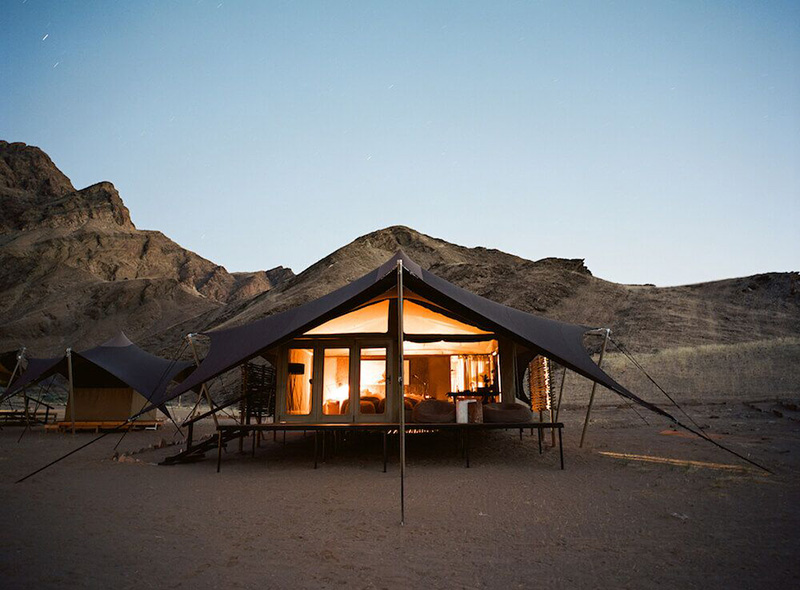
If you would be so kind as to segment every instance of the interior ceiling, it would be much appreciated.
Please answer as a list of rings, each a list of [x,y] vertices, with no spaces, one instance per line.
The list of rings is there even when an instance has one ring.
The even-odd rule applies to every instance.
[[[408,289],[404,289],[404,308],[403,312],[404,332],[408,334],[431,335],[456,335],[460,336],[487,335],[492,333],[481,329],[456,317],[450,312]],[[386,334],[389,328],[389,302],[397,297],[397,288],[392,288],[381,295],[372,299],[356,309],[328,321],[305,332],[305,336],[363,333]]]

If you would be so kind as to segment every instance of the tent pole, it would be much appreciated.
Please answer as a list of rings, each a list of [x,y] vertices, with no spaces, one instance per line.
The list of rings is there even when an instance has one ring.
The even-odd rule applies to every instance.
[[[9,379],[7,384],[7,388],[11,387],[18,370],[20,369],[21,365],[26,349],[24,346],[17,354],[15,366]],[[8,399],[9,407],[13,410],[10,397]],[[24,396],[24,386],[22,392]]]
[[[399,416],[400,432],[400,478],[401,526],[405,525],[404,483],[405,471],[405,411],[404,388],[404,342],[403,319],[403,265],[402,260],[397,260],[397,276],[398,302],[397,306],[398,320],[397,328],[398,350],[398,374],[399,404],[400,412]]]
[[[545,362],[547,366],[547,380],[548,386],[547,390],[548,394],[547,398],[548,405],[550,423],[554,423],[553,399],[552,394],[552,361],[547,357],[545,357]],[[557,445],[555,440],[556,436],[555,428],[551,428],[551,447],[553,448]]]
[[[75,408],[74,385],[73,374],[72,353],[72,349],[68,348],[66,351],[68,370],[69,392],[70,419],[71,423],[72,433],[74,435],[76,431],[75,428]]]
[[[565,365],[562,375],[562,379],[561,381],[559,394],[556,406],[555,416],[554,421],[558,422],[559,417],[562,398],[566,379],[567,368]]]
[[[582,449],[588,427],[592,406],[597,386],[597,382],[594,380],[592,388],[586,416],[579,445]],[[602,346],[598,363],[598,369],[602,366],[603,359],[610,333],[610,329],[606,328],[603,344]]]
[[[24,346],[18,353],[16,359],[16,363],[11,375],[8,381],[7,387],[10,387],[16,375],[18,370],[19,370],[26,351]]]
[[[30,429],[30,419],[29,402],[29,398],[25,392],[25,388],[23,388],[22,394],[23,392],[24,412],[26,425],[26,429]]]
[[[191,347],[192,353],[196,367],[199,367],[200,364],[194,341],[195,334],[188,334],[187,337]],[[213,411],[214,405],[204,382],[201,386],[201,392],[205,397],[209,404],[209,409]],[[217,429],[219,426],[219,422],[215,411],[211,415]],[[196,410],[197,405],[195,407]]]
[[[517,349],[516,342],[512,342],[512,387],[511,386],[513,396],[510,401],[508,400],[502,400],[506,403],[515,403],[517,398],[517,392],[519,391],[518,374]]]

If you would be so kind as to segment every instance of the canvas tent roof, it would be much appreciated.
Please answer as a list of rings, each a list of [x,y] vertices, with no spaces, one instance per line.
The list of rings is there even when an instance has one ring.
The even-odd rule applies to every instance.
[[[320,298],[295,308],[239,327],[205,333],[211,339],[209,352],[196,371],[170,393],[170,397],[175,397],[294,337],[383,293],[397,284],[397,261],[403,261],[403,284],[414,292],[483,326],[488,327],[554,360],[589,379],[594,381],[671,419],[670,415],[654,405],[642,400],[618,383],[598,367],[584,348],[583,336],[594,328],[552,320],[524,312],[492,301],[467,291],[423,269],[400,250],[382,266],[354,281]]]
[[[172,380],[179,379],[193,367],[193,363],[185,361],[174,361],[153,355],[143,350],[131,342],[121,331],[117,336],[96,347],[80,352],[72,352],[74,384],[79,387],[130,387],[149,400],[153,406],[160,406],[165,402],[167,388]],[[26,371],[12,385],[7,391],[4,397],[11,396],[26,386],[33,384],[56,374],[67,376],[67,355],[47,359],[37,358],[29,358]]]

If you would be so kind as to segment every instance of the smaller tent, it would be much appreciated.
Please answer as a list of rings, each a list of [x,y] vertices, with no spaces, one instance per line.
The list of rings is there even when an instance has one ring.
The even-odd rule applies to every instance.
[[[65,417],[70,421],[94,422],[103,421],[124,421],[135,416],[147,419],[155,419],[155,407],[169,415],[164,403],[168,386],[173,381],[180,381],[193,369],[193,363],[186,361],[173,361],[150,354],[132,343],[121,331],[117,336],[98,346],[82,352],[67,351],[64,356],[46,359],[30,358],[25,371],[4,394],[3,400],[30,386],[57,374],[72,380],[72,395],[67,405]],[[141,414],[147,405],[151,408],[145,415]]]

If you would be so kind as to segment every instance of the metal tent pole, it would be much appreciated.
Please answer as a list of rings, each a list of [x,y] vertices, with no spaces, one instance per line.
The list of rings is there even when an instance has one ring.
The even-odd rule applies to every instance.
[[[201,392],[205,397],[209,404],[209,410],[213,412],[211,415],[217,429],[219,426],[219,422],[215,411],[213,413],[214,407],[211,397],[204,382],[201,386]],[[200,365],[199,357],[196,350],[194,339],[195,334],[188,334],[187,338],[189,342],[196,367]]]
[[[400,479],[401,525],[405,524],[404,484],[405,468],[405,411],[404,388],[404,364],[403,301],[403,265],[402,260],[397,260],[397,278],[398,300],[397,310],[398,316],[397,334],[398,354],[398,376],[397,380],[399,392],[399,403],[400,413],[399,417],[400,431]]]
[[[582,447],[584,442],[587,431],[594,398],[597,386],[597,382],[594,380],[592,388],[586,416],[579,445],[579,447]],[[602,346],[598,363],[598,369],[602,366],[603,359],[610,333],[610,329],[606,328],[603,344]]]
[[[26,349],[23,347],[17,354],[15,366],[9,379],[7,383],[7,389],[11,387],[17,372],[20,369],[22,360]],[[9,406],[9,408],[13,410],[13,405],[10,400],[12,396],[7,399]],[[22,392],[25,399],[25,388],[23,387]],[[27,410],[27,403],[26,408]]]
[[[554,423],[554,414],[552,388],[553,381],[552,376],[552,364],[549,358],[545,357],[545,363],[547,367],[548,399],[547,400],[549,408],[549,418],[551,423]],[[556,447],[556,435],[555,428],[551,428],[551,447]]]
[[[18,353],[16,359],[16,363],[11,375],[8,381],[8,387],[10,387],[16,375],[17,371],[21,368],[21,364],[24,357],[26,350],[24,346]]]
[[[71,422],[72,434],[75,435],[75,408],[74,385],[73,374],[72,351],[70,347],[66,351],[68,370],[69,392],[70,420]]]
[[[560,389],[556,406],[554,421],[558,422],[563,394],[565,383],[567,371],[566,365],[563,369],[562,378],[560,386]]]

